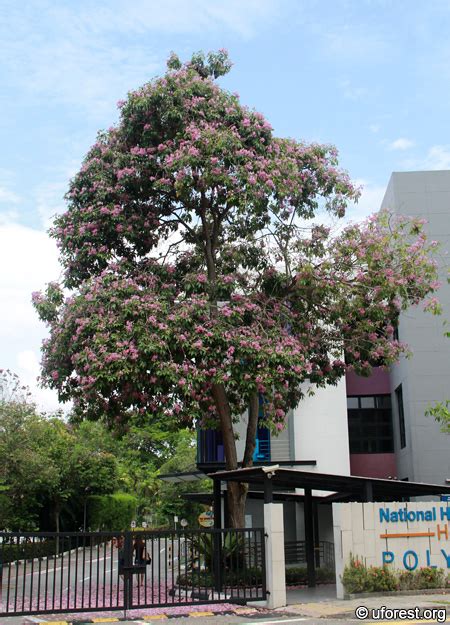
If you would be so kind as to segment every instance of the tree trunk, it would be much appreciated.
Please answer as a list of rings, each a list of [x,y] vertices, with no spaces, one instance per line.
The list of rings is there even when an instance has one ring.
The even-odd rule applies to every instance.
[[[248,489],[248,484],[239,482],[228,482],[228,503],[230,526],[234,528],[245,528],[245,507]]]
[[[226,466],[227,470],[234,470],[238,468],[238,464],[236,448],[236,443],[230,410],[225,389],[223,385],[213,385],[212,392],[218,412],[223,439]],[[230,522],[231,527],[237,528],[241,528],[245,527],[245,507],[248,490],[248,484],[235,482],[228,482],[228,506]],[[248,424],[246,435],[246,442],[242,466],[247,467],[252,466],[257,427],[259,408],[259,400],[258,395],[256,392],[250,399]]]
[[[224,384],[213,384],[212,389],[212,394],[219,418],[223,440],[226,465],[227,470],[234,470],[238,468],[238,463],[235,436],[230,408]],[[217,315],[216,282],[217,278],[215,257],[217,240],[219,235],[217,220],[213,217],[213,223],[211,228],[207,221],[206,212],[208,205],[208,201],[203,190],[201,190],[201,208],[200,213],[204,237],[204,248],[209,284],[211,288],[210,295],[210,313],[212,318]],[[228,482],[228,494],[229,514],[231,527],[238,528],[245,528],[245,506],[248,489],[248,484]],[[250,401],[249,412],[249,418],[246,436],[246,442],[242,466],[245,467],[252,466],[258,418],[259,406],[258,393],[255,392]]]

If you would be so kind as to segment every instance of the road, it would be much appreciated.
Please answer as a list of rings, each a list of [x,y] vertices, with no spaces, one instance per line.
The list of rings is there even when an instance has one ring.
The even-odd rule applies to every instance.
[[[9,611],[21,611],[52,610],[97,607],[101,608],[122,606],[124,601],[123,576],[119,575],[118,548],[110,541],[94,546],[86,546],[63,553],[59,558],[46,558],[29,561],[22,560],[18,563],[4,564],[1,589],[2,611],[9,605]],[[170,539],[158,538],[146,541],[146,550],[152,560],[151,564],[145,567],[145,573],[133,576],[133,603],[139,605],[164,602],[168,591],[176,582],[178,575],[184,572],[186,561],[186,554],[180,560],[178,541]]]
[[[419,625],[426,622],[417,620],[409,621],[361,621],[351,618],[332,618],[314,618],[294,617],[277,613],[263,618],[260,616],[216,615],[191,618],[192,617],[174,618],[170,618],[170,625],[199,625],[199,620],[201,625],[317,625],[343,625],[347,624],[356,625],[359,623],[377,623],[377,625],[404,625],[408,623],[412,625]],[[32,625],[32,623],[45,623],[45,617],[33,617],[33,621],[28,617],[10,617],[1,620],[1,625]],[[131,620],[129,621],[120,621],[120,625],[148,625],[149,620]],[[427,625],[439,624],[439,621],[426,621]],[[77,624],[84,625],[84,621],[77,621]],[[153,621],[155,624],[161,621]],[[121,616],[117,614],[117,619]],[[86,625],[90,622],[86,620]]]

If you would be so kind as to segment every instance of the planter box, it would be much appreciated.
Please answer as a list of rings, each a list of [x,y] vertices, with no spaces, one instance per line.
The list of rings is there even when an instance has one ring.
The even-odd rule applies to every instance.
[[[375,597],[398,596],[430,595],[437,594],[450,595],[450,588],[436,588],[434,589],[426,589],[404,590],[393,591],[377,592],[372,592],[354,593],[350,594],[346,593],[344,595],[344,600],[348,600],[355,599]]]

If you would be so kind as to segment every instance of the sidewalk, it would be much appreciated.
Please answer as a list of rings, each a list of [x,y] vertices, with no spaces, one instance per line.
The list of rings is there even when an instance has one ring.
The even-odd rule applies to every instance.
[[[389,608],[402,608],[407,609],[416,607],[425,608],[430,608],[447,607],[447,613],[450,613],[450,592],[434,594],[400,595],[393,595],[389,594],[375,597],[369,597],[347,600],[342,600],[326,598],[309,601],[305,596],[306,602],[291,604],[286,608],[279,608],[278,611],[288,611],[302,616],[315,618],[352,616],[350,617],[355,618],[355,609],[360,606],[364,606],[369,609],[378,608],[382,606]]]

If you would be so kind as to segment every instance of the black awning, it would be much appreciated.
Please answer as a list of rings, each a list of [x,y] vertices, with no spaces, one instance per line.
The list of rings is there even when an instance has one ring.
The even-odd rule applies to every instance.
[[[375,501],[391,500],[421,496],[438,496],[442,494],[450,494],[450,485],[419,483],[366,477],[337,475],[283,468],[278,465],[261,467],[253,467],[228,471],[221,471],[208,474],[213,479],[227,482],[234,481],[265,485],[269,480],[274,489],[293,488],[318,490],[341,495],[340,497],[335,495],[329,496],[329,500]]]
[[[197,470],[186,472],[178,472],[163,474],[157,476],[160,480],[171,483],[175,483],[192,482],[209,478],[203,471]]]

